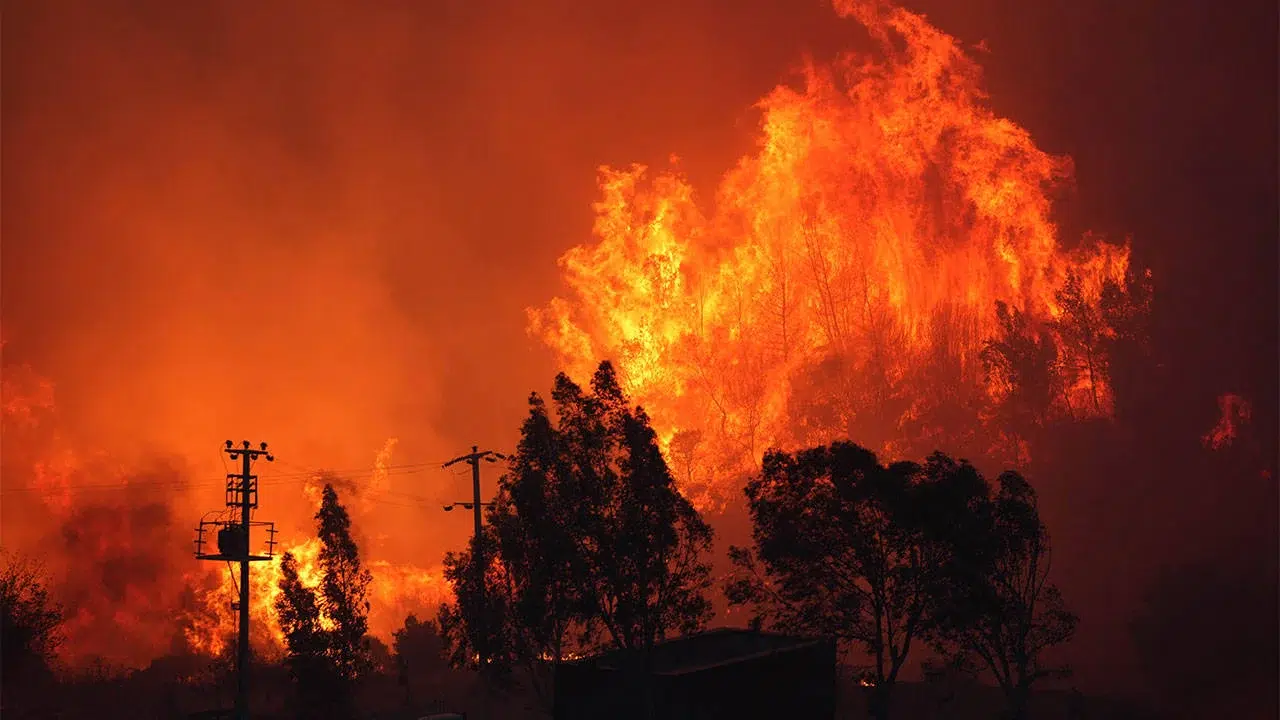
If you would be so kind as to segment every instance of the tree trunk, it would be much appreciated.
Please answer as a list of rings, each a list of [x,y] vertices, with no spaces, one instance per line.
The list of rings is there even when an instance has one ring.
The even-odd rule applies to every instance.
[[[1011,720],[1026,720],[1030,695],[1030,687],[1024,683],[1019,683],[1011,687],[1006,694],[1008,706],[1007,711],[1007,717]]]
[[[878,684],[869,689],[868,696],[868,715],[873,720],[889,720],[890,716],[892,686],[887,684]]]

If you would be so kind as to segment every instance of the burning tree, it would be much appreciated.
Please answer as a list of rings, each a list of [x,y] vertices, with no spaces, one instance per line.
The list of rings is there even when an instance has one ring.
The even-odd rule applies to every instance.
[[[570,294],[530,311],[530,331],[555,350],[572,376],[585,378],[600,357],[615,358],[623,387],[652,413],[663,449],[698,459],[680,470],[682,487],[701,504],[721,504],[756,470],[765,447],[801,448],[855,436],[883,455],[905,456],[945,447],[986,454],[995,435],[1010,434],[1000,421],[983,433],[977,417],[1003,419],[1007,385],[998,372],[986,383],[981,351],[1015,319],[1037,334],[1034,362],[1052,367],[1053,400],[1037,412],[1055,417],[1102,418],[1113,412],[1111,378],[1120,326],[1145,309],[1146,297],[1133,302],[1128,246],[1086,236],[1076,247],[1063,246],[1052,218],[1053,191],[1070,178],[1071,160],[1043,152],[1024,128],[992,112],[985,101],[980,70],[957,40],[929,25],[924,18],[878,0],[833,0],[837,14],[863,24],[878,47],[876,54],[844,54],[828,65],[808,63],[797,87],[779,87],[762,100],[759,146],[722,177],[711,208],[702,206],[677,166],[661,172],[642,167],[602,170],[593,242],[570,249],[559,261]],[[1014,405],[1044,406],[1038,387],[1025,389]]]
[[[287,648],[287,662],[297,683],[304,711],[339,716],[348,709],[352,694],[352,684],[368,667],[367,619],[369,608],[367,593],[372,576],[361,564],[358,548],[351,535],[350,519],[332,484],[326,484],[323,490],[321,506],[316,515],[320,543],[318,588],[303,583],[296,558],[289,552],[281,560],[280,594],[274,603]]]
[[[530,663],[559,660],[600,645],[632,650],[644,658],[654,642],[671,632],[688,632],[702,627],[709,618],[709,566],[703,558],[711,543],[712,530],[675,485],[644,410],[631,406],[609,363],[599,365],[588,393],[562,373],[557,377],[552,395],[555,418],[539,395],[532,394],[518,450],[490,511],[486,542],[492,542],[493,566],[486,578],[487,611],[500,615],[501,626],[485,636],[495,641],[495,656]],[[455,652],[475,636],[466,632],[468,619],[476,617],[473,574],[467,566],[473,554],[449,557],[460,612],[446,607],[441,618]]]
[[[997,301],[996,311],[999,327],[997,335],[985,342],[980,357],[986,374],[985,379],[997,399],[990,411],[1001,431],[1010,435],[1015,464],[1021,465],[1024,459],[1023,440],[1044,425],[1058,399],[1064,397],[1058,370],[1058,352],[1052,335],[1033,327],[1024,312]]]

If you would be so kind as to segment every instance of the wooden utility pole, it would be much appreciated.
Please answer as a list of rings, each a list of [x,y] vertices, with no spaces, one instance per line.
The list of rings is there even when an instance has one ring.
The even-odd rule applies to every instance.
[[[274,459],[267,449],[267,443],[263,442],[254,450],[246,439],[238,449],[227,439],[224,451],[234,460],[242,460],[241,472],[227,474],[226,507],[231,510],[230,519],[207,521],[203,519],[197,529],[196,554],[197,559],[239,563],[239,599],[231,606],[238,611],[237,674],[237,690],[235,713],[237,720],[249,720],[249,593],[249,563],[273,559],[275,528],[272,522],[251,522],[251,512],[258,507],[258,477],[251,472],[252,463],[260,457],[271,463]],[[266,555],[253,555],[250,551],[250,525],[262,525],[268,534]],[[217,553],[203,553],[204,533],[211,526],[217,526]]]
[[[478,446],[473,445],[471,453],[455,458],[443,464],[445,468],[464,461],[472,466],[473,501],[469,503],[452,503],[444,507],[444,511],[450,511],[456,506],[460,505],[465,509],[472,509],[474,513],[474,541],[472,560],[476,576],[477,598],[479,610],[476,615],[478,625],[476,634],[477,642],[476,650],[482,672],[488,662],[487,643],[487,629],[485,625],[485,597],[484,578],[486,565],[484,561],[482,542],[482,507],[492,505],[481,501],[480,476],[480,461],[495,462],[508,459],[506,455],[489,450],[479,451]]]

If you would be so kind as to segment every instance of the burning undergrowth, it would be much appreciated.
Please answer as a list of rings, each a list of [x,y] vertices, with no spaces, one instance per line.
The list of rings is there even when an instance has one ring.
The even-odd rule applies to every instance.
[[[108,666],[139,667],[163,655],[193,653],[212,657],[227,653],[235,638],[237,574],[230,564],[198,561],[193,557],[194,522],[209,500],[221,496],[221,481],[199,477],[180,459],[151,459],[140,466],[122,463],[105,453],[82,453],[58,432],[53,383],[27,366],[5,365],[3,375],[3,472],[5,492],[4,547],[39,559],[51,574],[53,598],[64,607],[66,618],[60,660],[71,667]],[[251,578],[251,644],[262,657],[279,655],[282,645],[273,604],[279,590],[279,556],[288,550],[298,558],[304,582],[318,582],[318,547],[312,520],[323,484],[331,482],[347,502],[362,556],[375,577],[371,590],[370,632],[387,641],[409,613],[426,614],[439,605],[446,590],[435,571],[386,559],[382,554],[385,538],[363,534],[365,528],[376,527],[377,494],[387,489],[387,466],[396,443],[393,439],[377,455],[371,472],[358,480],[326,473],[311,473],[293,479],[301,484],[303,504],[300,522],[285,525],[273,561],[253,564]],[[296,494],[297,490],[267,485],[263,491]],[[256,547],[266,540],[261,534],[254,541]]]

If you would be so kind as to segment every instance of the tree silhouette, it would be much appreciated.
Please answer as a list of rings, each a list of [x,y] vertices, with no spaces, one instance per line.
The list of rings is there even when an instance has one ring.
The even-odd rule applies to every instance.
[[[42,566],[30,558],[4,552],[0,554],[3,564],[0,568],[0,674],[5,705],[10,707],[32,684],[51,678],[50,665],[63,638],[61,630],[63,619],[62,608],[50,599]]]
[[[484,543],[482,556],[487,560],[483,594],[477,584],[479,579],[474,569],[476,538],[472,538],[467,550],[459,553],[449,552],[444,559],[444,577],[454,591],[455,602],[441,604],[437,617],[445,654],[452,666],[478,668],[479,650],[482,646],[486,649],[489,665],[482,670],[492,679],[498,679],[510,672],[516,659],[516,649],[509,634],[512,624],[509,611],[508,583],[503,576],[503,568],[497,557],[496,542],[492,526],[486,526],[478,541]]]
[[[999,394],[995,412],[1005,431],[1012,434],[1016,445],[1044,423],[1060,390],[1057,350],[1051,334],[1037,333],[1022,312],[997,300],[996,313],[999,329],[997,336],[985,342],[980,355],[988,386]],[[1019,449],[1016,460],[1020,465],[1024,460]]]
[[[325,717],[324,711],[336,698],[332,696],[337,686],[337,672],[329,657],[329,635],[322,626],[320,606],[315,591],[304,585],[299,577],[296,556],[286,552],[281,561],[280,593],[275,602],[278,620],[284,636],[287,651],[286,663],[297,686],[299,718]]]
[[[977,513],[966,516],[977,521],[975,526],[953,536],[957,548],[946,588],[941,593],[934,634],[939,649],[962,659],[972,656],[993,675],[1005,695],[1011,719],[1025,719],[1032,685],[1043,678],[1066,676],[1067,668],[1044,665],[1042,651],[1071,639],[1078,620],[1066,608],[1059,590],[1048,581],[1052,553],[1046,528],[1039,516],[1035,489],[1016,471],[1001,474],[996,491],[982,502]]]
[[[297,559],[287,552],[281,562],[280,596],[276,600],[277,615],[286,640],[287,662],[298,686],[301,714],[306,717],[344,717],[350,714],[354,681],[369,667],[369,651],[367,639],[368,587],[372,576],[361,564],[357,545],[351,535],[350,517],[330,482],[323,489],[321,506],[315,516],[321,548],[318,557],[321,578],[318,589],[306,586],[299,577]]]
[[[558,499],[572,511],[567,529],[573,553],[568,559],[577,574],[574,583],[581,595],[586,622],[600,622],[615,647],[627,649],[647,648],[670,632],[691,632],[703,626],[712,612],[706,596],[711,568],[703,559],[712,541],[712,530],[677,489],[643,409],[630,407],[617,381],[612,365],[605,361],[594,375],[590,396],[563,374],[557,378],[553,399],[559,419],[558,467],[568,470],[563,495]],[[510,488],[514,499],[520,479],[514,477]]]
[[[513,661],[531,664],[605,646],[645,652],[669,632],[689,632],[702,627],[712,611],[706,595],[711,570],[703,558],[711,543],[712,530],[675,486],[643,409],[630,407],[610,363],[600,364],[588,394],[565,374],[558,375],[552,394],[555,420],[538,394],[531,395],[518,449],[490,510],[486,542],[494,543],[493,566],[486,576],[486,608],[477,607],[470,553],[448,556],[445,571],[454,587],[457,604],[443,609],[441,619],[455,662],[466,657],[464,643],[474,632],[467,630],[481,611],[501,615],[491,643]]]
[[[871,713],[879,719],[888,716],[892,689],[914,642],[923,637],[933,615],[934,599],[951,562],[950,537],[981,489],[966,465],[953,472],[935,472],[944,466],[933,462],[924,468],[912,463],[880,464],[873,453],[848,441],[791,454],[774,450],[765,455],[761,474],[749,482],[745,490],[753,526],[754,548],[733,547],[729,552],[737,570],[725,589],[731,605],[753,605],[757,614],[753,622],[791,631],[828,635],[863,647],[874,663],[866,677]]]
[[[1153,293],[1151,274],[1149,270],[1142,273],[1129,272],[1121,281],[1105,280],[1102,287],[1099,304],[1102,320],[1109,332],[1104,339],[1103,348],[1108,359],[1108,370],[1114,398],[1115,412],[1119,415],[1131,411],[1135,393],[1149,374],[1151,365],[1148,354],[1150,309]]]
[[[331,484],[326,484],[322,497],[322,504],[316,516],[321,544],[318,560],[321,571],[321,607],[332,624],[330,632],[330,654],[339,676],[348,681],[355,679],[367,668],[368,652],[366,641],[369,608],[368,587],[372,579],[370,572],[362,567],[357,546],[350,532],[351,524],[347,510],[338,500],[337,494]]]
[[[1062,311],[1061,316],[1053,323],[1071,362],[1064,365],[1068,380],[1067,386],[1072,387],[1081,379],[1088,383],[1089,399],[1094,413],[1105,411],[1103,389],[1108,385],[1109,377],[1105,341],[1108,330],[1100,310],[1090,303],[1085,294],[1082,280],[1077,272],[1068,271],[1063,287],[1056,294],[1055,298]]]
[[[404,688],[407,707],[414,707],[422,698],[415,696],[415,679],[423,677],[438,681],[446,665],[444,647],[439,624],[431,619],[420,621],[411,613],[402,627],[393,633],[392,651],[394,665],[400,685]]]

